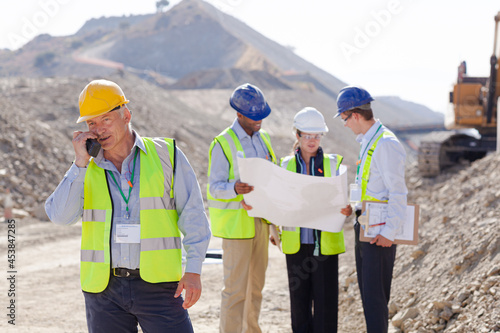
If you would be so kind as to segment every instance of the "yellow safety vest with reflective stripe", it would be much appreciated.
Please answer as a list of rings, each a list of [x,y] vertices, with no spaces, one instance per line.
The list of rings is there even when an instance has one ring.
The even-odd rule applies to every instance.
[[[345,252],[344,233],[342,229],[340,232],[334,233],[325,231],[321,231],[320,246],[320,252],[324,255],[333,255]],[[301,244],[300,233],[300,227],[283,227],[281,237],[283,254],[293,254],[298,252]],[[324,154],[323,163],[324,177],[330,177],[335,175],[341,164],[343,159],[342,155],[328,154]],[[295,156],[289,156],[281,160],[281,166],[292,172],[296,172],[296,160]]]
[[[180,234],[177,223],[178,217],[173,196],[174,170],[175,166],[175,140],[166,138],[162,139],[143,138],[147,154],[140,150],[140,272],[142,280],[153,283],[179,281],[182,273],[182,259]],[[81,286],[84,291],[95,293],[101,292],[107,287],[111,269],[111,253],[110,249],[113,209],[105,170],[101,168],[91,159],[86,172],[84,184],[84,208],[82,220],[81,263]]]
[[[388,130],[384,130],[377,138],[374,142],[370,148],[367,153],[367,157],[366,157],[362,172],[361,187],[362,192],[361,201],[375,201],[386,202],[389,200],[380,200],[374,197],[370,196],[366,194],[367,185],[369,180],[370,174],[370,169],[372,160],[372,156],[377,145],[380,139],[388,137],[396,137],[392,132]]]
[[[255,237],[255,231],[254,218],[249,216],[241,204],[244,195],[238,195],[232,199],[216,199],[210,193],[210,183],[207,186],[207,195],[212,234],[217,237],[232,239],[246,239]],[[216,143],[219,143],[229,163],[229,170],[228,181],[237,180],[240,178],[237,163],[237,152],[241,152],[245,156],[242,146],[236,134],[231,128],[227,128],[222,133],[217,136],[211,144],[209,151],[209,156],[208,177],[210,177],[211,166],[212,150]],[[276,157],[272,148],[270,138],[267,132],[261,129],[260,131],[261,137],[271,157],[271,162],[276,163]]]

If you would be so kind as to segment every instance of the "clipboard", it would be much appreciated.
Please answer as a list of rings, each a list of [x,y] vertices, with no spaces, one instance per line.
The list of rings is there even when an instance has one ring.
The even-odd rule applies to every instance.
[[[372,201],[363,201],[362,206],[362,215],[358,217],[358,222],[365,228],[360,228],[359,240],[365,242],[371,241],[380,231],[383,226],[387,211],[388,204],[386,202]],[[419,240],[418,237],[419,213],[419,205],[415,204],[407,204],[407,215],[401,231],[396,236],[393,243],[396,244],[417,245]]]

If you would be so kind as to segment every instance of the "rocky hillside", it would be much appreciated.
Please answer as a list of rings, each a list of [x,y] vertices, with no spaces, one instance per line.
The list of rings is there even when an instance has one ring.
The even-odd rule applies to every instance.
[[[415,171],[415,167],[409,172],[408,181],[411,192],[409,200],[420,204],[421,214],[419,230],[420,244],[416,246],[399,246],[398,251],[398,264],[394,272],[395,280],[391,305],[392,323],[404,332],[496,332],[500,330],[500,191],[496,181],[500,176],[500,155],[493,154],[466,167],[458,167],[434,180],[421,179]]]
[[[266,90],[289,90],[291,104],[294,96],[317,92],[318,99],[309,103],[314,106],[321,103],[324,94],[330,98],[328,109],[335,111],[335,100],[339,90],[347,84],[301,58],[285,47],[267,38],[233,17],[223,13],[202,0],[184,0],[166,12],[157,14],[90,19],[75,35],[59,37],[39,35],[18,51],[0,51],[0,77],[74,77],[83,78],[116,75],[133,74],[163,88],[180,90],[233,89],[244,82],[251,82]],[[381,98],[376,102],[377,114],[386,124],[409,125],[432,123],[442,123],[442,119],[434,117],[432,111],[418,105]]]

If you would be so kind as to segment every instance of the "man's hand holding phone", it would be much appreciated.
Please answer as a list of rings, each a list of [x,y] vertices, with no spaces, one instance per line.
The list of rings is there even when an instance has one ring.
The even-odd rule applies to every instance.
[[[73,138],[72,142],[74,147],[75,153],[75,164],[79,167],[86,167],[91,156],[90,153],[94,153],[96,157],[98,151],[99,151],[100,147],[99,142],[95,141],[94,145],[89,145],[92,151],[87,150],[87,140],[96,140],[98,136],[94,133],[90,132],[75,131],[73,134]],[[95,144],[97,143],[99,150]]]

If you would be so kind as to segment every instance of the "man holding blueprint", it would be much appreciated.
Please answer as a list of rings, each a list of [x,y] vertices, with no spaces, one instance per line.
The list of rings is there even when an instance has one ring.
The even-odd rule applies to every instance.
[[[262,299],[262,290],[264,286],[268,259],[269,228],[267,222],[259,217],[253,218],[246,213],[249,208],[242,196],[253,191],[253,184],[240,180],[237,155],[256,159],[270,165],[277,162],[272,148],[269,135],[261,128],[262,120],[272,112],[259,88],[247,83],[236,88],[230,99],[230,105],[237,112],[233,124],[216,137],[210,146],[207,195],[213,236],[222,238],[223,255],[224,287],[222,291],[220,323],[220,332],[261,332],[258,322]]]

